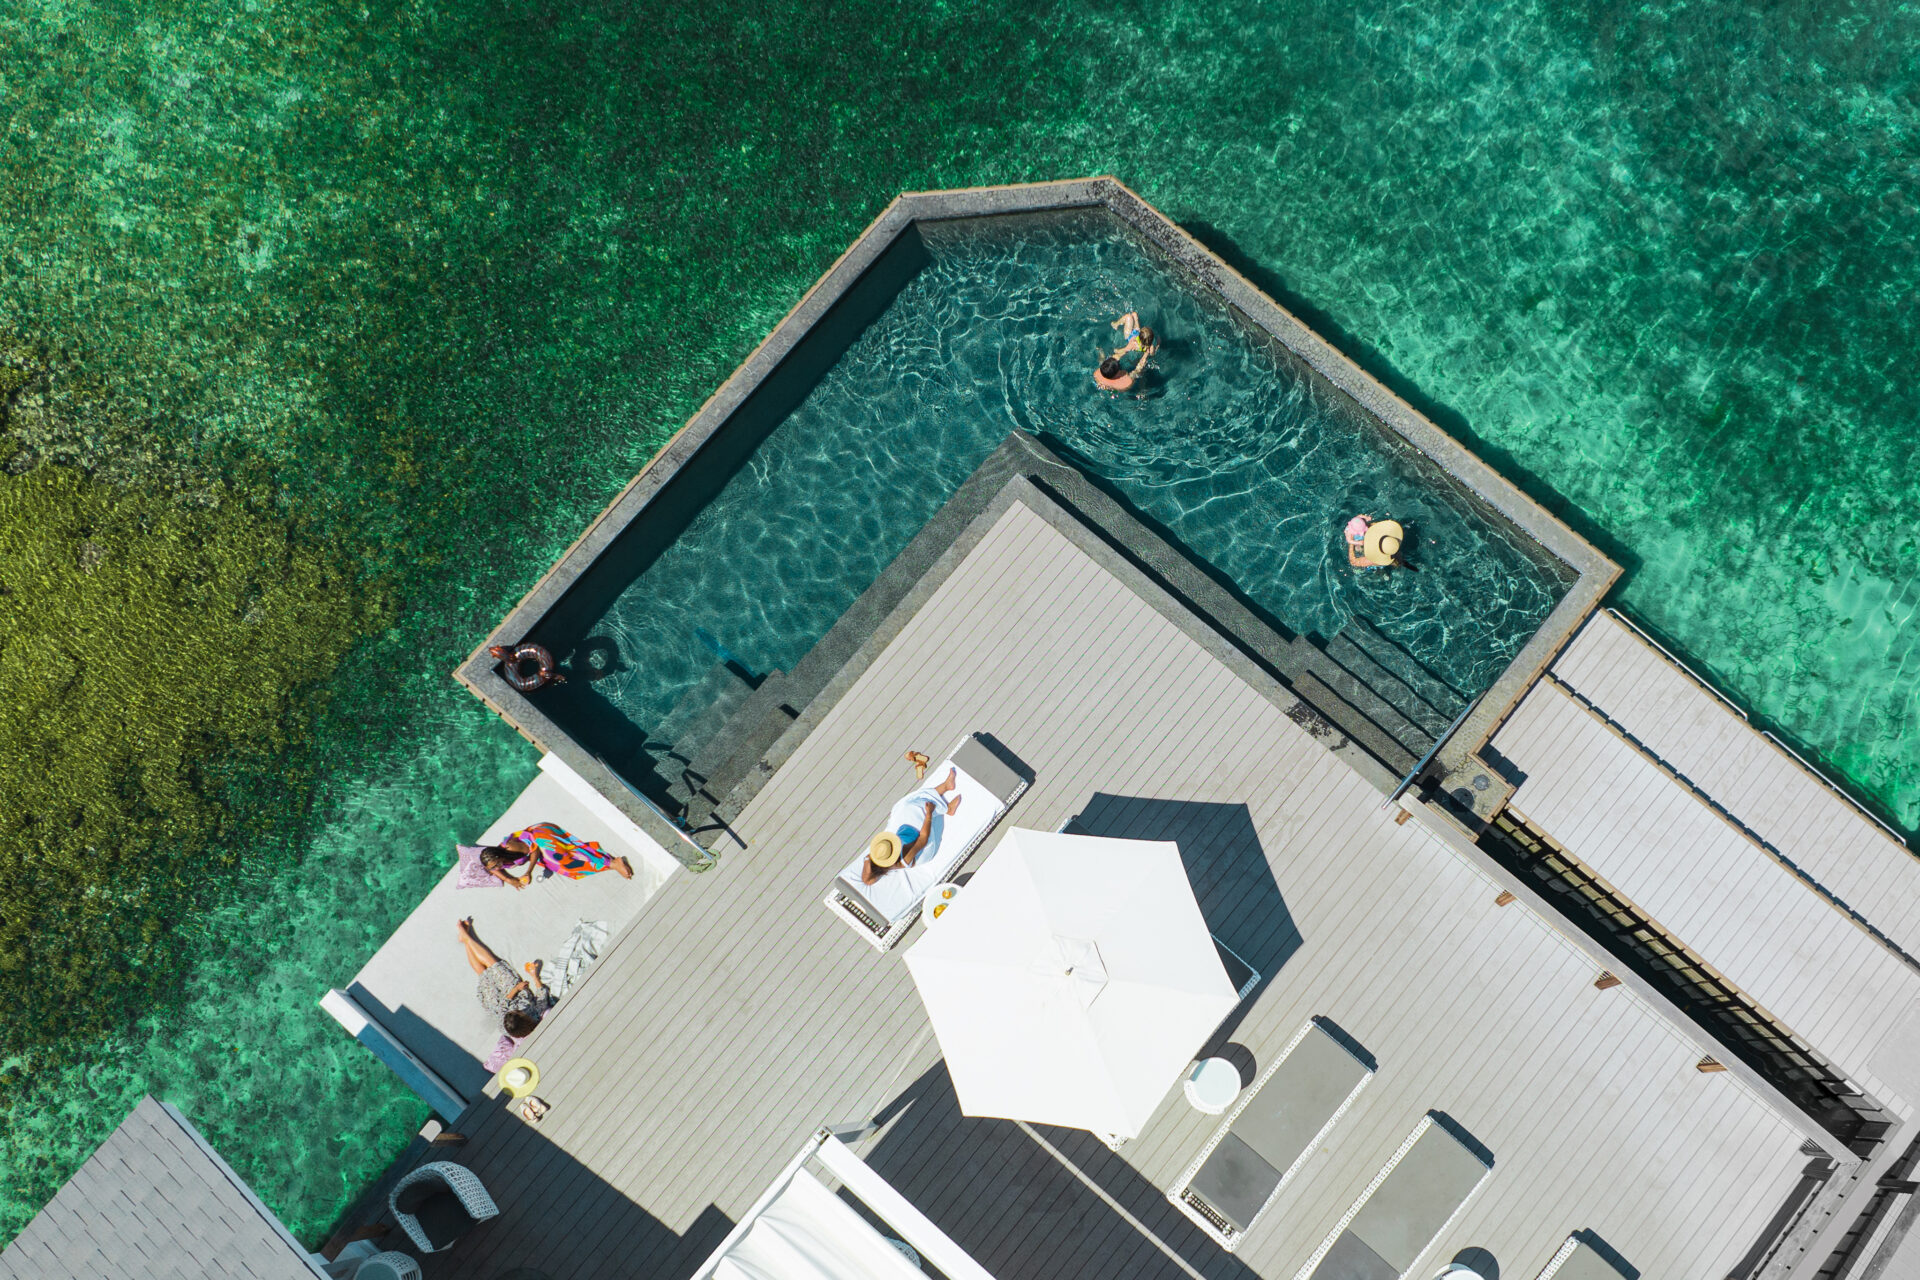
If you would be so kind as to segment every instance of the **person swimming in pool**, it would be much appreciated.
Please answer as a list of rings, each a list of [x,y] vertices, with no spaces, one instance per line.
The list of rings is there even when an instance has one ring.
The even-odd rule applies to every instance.
[[[1351,568],[1362,571],[1402,569],[1415,573],[1415,567],[1402,558],[1400,553],[1404,544],[1405,532],[1399,523],[1391,519],[1376,521],[1369,515],[1361,514],[1352,518],[1345,527],[1345,540]]]
[[[1157,340],[1150,329],[1135,325],[1128,329],[1128,344],[1108,356],[1104,356],[1096,370],[1094,380],[1099,388],[1111,391],[1133,391],[1143,379],[1149,361],[1158,349]],[[1140,352],[1139,358],[1130,370],[1121,363],[1121,357],[1135,350]]]
[[[1131,311],[1111,323],[1110,327],[1123,330],[1124,346],[1113,353],[1116,357],[1123,356],[1133,351],[1145,351],[1158,346],[1153,329],[1141,324],[1137,312]]]
[[[1345,530],[1345,541],[1351,568],[1366,570],[1375,567],[1365,558],[1364,551],[1366,533],[1372,518],[1366,514],[1360,514],[1353,517],[1347,524]]]

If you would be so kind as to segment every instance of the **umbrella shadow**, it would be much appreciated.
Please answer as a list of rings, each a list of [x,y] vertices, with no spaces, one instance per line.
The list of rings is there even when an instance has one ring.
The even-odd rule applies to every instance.
[[[1117,838],[1175,842],[1205,922],[1217,940],[1260,973],[1263,988],[1296,953],[1304,941],[1280,890],[1246,804],[1169,800],[1096,793],[1064,829],[1072,833]],[[1237,1021],[1237,1014],[1221,1032],[1222,1039]],[[1257,991],[1239,1006],[1243,1011],[1250,1005]]]
[[[1165,1193],[1085,1131],[963,1116],[944,1062],[935,1063],[880,1112],[895,1123],[863,1155],[864,1160],[999,1280],[1107,1280],[1116,1275],[1146,1280],[1255,1280],[1257,1273],[1220,1248],[1168,1202]]]

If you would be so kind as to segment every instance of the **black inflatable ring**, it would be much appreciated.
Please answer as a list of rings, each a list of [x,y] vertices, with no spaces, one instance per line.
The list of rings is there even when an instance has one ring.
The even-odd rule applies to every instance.
[[[502,676],[519,692],[531,693],[551,683],[564,682],[564,677],[558,673],[552,654],[543,646],[530,642],[523,642],[515,647],[491,646],[488,652],[502,662]],[[525,669],[528,663],[536,664],[536,670],[530,672]]]

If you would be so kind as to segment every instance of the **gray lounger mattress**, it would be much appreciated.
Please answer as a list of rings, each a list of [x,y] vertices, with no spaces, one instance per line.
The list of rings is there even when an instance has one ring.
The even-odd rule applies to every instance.
[[[1568,1241],[1544,1275],[1552,1280],[1637,1280],[1637,1273],[1626,1275],[1609,1259],[1577,1236]]]
[[[1317,1023],[1311,1024],[1238,1109],[1197,1168],[1178,1190],[1176,1203],[1199,1214],[1230,1249],[1249,1228],[1317,1139],[1336,1119],[1371,1074],[1371,1069]]]
[[[1489,1164],[1431,1116],[1424,1120],[1411,1146],[1401,1154],[1382,1183],[1359,1204],[1348,1225],[1330,1245],[1312,1274],[1312,1280],[1398,1280],[1410,1269],[1489,1171]]]

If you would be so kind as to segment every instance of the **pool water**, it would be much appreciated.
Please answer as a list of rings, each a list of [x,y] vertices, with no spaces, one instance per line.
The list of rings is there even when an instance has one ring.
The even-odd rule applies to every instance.
[[[1573,573],[1329,386],[1234,323],[1217,301],[1184,287],[1173,269],[1104,210],[928,223],[922,233],[930,259],[687,528],[585,631],[613,670],[594,690],[663,749],[669,739],[683,758],[699,750],[686,736],[715,728],[704,704],[728,686],[710,676],[723,663],[749,679],[792,668],[1012,429],[1037,433],[1075,459],[1292,633],[1332,637],[1357,613],[1459,692],[1477,694],[1503,670],[1569,586]],[[1105,393],[1090,380],[1101,351],[1122,345],[1110,321],[1135,309],[1163,343],[1143,390]],[[1340,530],[1353,513],[1399,519],[1410,533],[1412,572],[1357,572],[1348,566]]]

